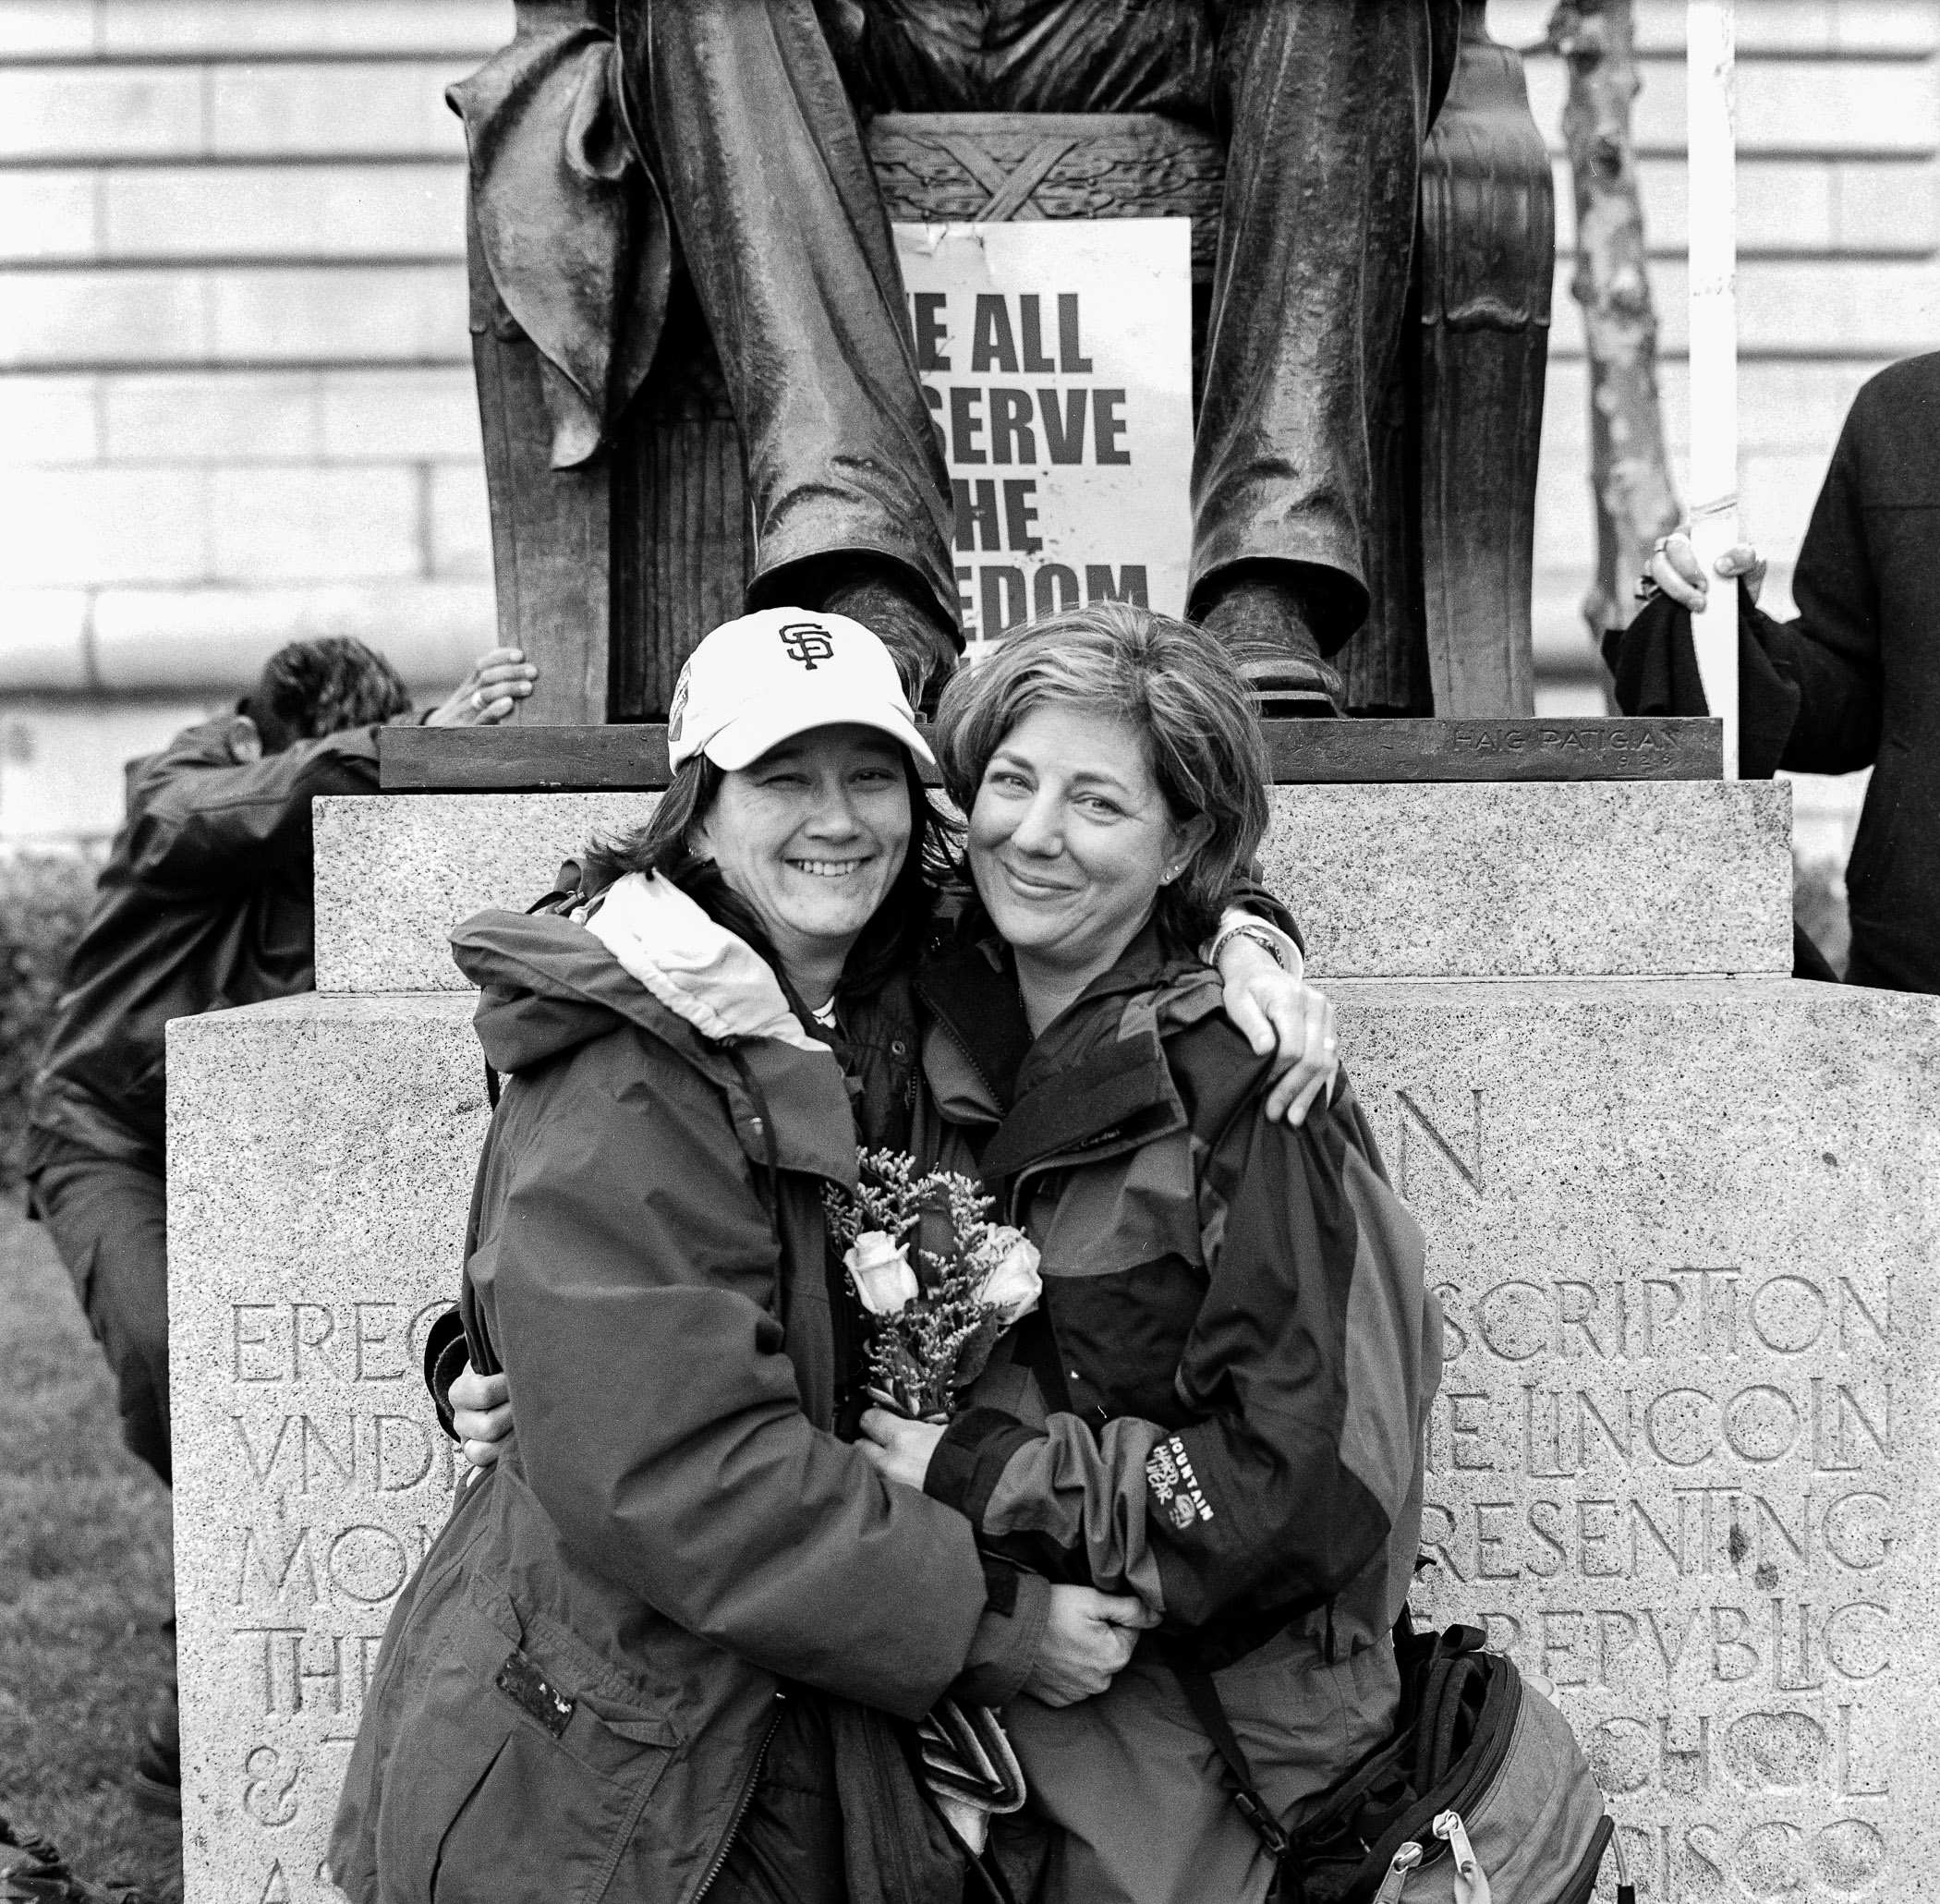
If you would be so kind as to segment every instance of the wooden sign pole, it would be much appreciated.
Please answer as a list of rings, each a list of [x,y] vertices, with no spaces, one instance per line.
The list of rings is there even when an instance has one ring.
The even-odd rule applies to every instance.
[[[1692,619],[1698,667],[1710,711],[1723,722],[1725,777],[1737,778],[1739,758],[1738,589],[1716,576],[1714,564],[1739,540],[1737,377],[1734,0],[1688,0],[1687,79],[1689,219],[1690,522],[1695,555],[1710,584],[1707,611]]]

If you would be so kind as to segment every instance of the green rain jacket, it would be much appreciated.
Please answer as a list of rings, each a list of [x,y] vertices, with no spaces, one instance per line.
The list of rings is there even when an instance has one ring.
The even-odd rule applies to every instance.
[[[887,1482],[834,1434],[831,1294],[821,1191],[854,1182],[855,1134],[841,1066],[793,1017],[769,968],[685,899],[664,961],[645,939],[595,936],[635,876],[614,889],[592,924],[488,911],[454,934],[458,964],[483,988],[477,1025],[490,1063],[508,1075],[477,1174],[461,1303],[474,1363],[505,1367],[519,1422],[510,1451],[458,1506],[393,1613],[344,1788],[329,1857],[334,1880],[358,1904],[551,1897],[687,1904],[709,1884],[752,1784],[784,1679],[904,1718],[920,1716],[966,1671],[971,1696],[1007,1699],[1027,1673],[1049,1589],[1029,1581],[1008,1616],[995,1607],[969,1522],[941,1503]]]

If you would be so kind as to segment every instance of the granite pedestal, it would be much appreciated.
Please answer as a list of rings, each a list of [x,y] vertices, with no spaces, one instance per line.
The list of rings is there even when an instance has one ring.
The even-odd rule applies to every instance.
[[[1343,1052],[1399,1184],[1423,1220],[1449,1318],[1449,1365],[1432,1425],[1424,1612],[1480,1621],[1556,1689],[1609,1791],[1640,1897],[1906,1900],[1924,1896],[1940,1831],[1940,1772],[1925,1707],[1940,1665],[1933,1585],[1940,1496],[1931,1294],[1940,1228],[1940,1002],[1789,980],[1786,789],[1693,783],[1279,788],[1267,868],[1301,916],[1340,1010]],[[529,898],[590,825],[625,824],[650,795],[386,797],[319,805],[319,996],[181,1022],[170,1032],[172,1293],[185,1810],[189,1904],[329,1898],[318,1866],[360,1697],[392,1600],[450,1505],[455,1479],[416,1372],[424,1325],[455,1291],[470,1172],[488,1117],[468,997],[438,950],[443,928],[479,903]]]

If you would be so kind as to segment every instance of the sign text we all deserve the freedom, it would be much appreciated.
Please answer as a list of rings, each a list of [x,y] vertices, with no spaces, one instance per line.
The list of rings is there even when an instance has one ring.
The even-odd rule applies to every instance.
[[[912,342],[952,484],[956,581],[966,636],[974,642],[1080,603],[1122,599],[1178,613],[1184,608],[1191,442],[1189,256],[1184,221],[1119,221],[1095,225],[898,226]]]

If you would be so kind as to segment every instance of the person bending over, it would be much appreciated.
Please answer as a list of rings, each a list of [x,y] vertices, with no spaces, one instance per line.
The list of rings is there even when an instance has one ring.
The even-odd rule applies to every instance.
[[[317,794],[375,792],[378,726],[414,718],[408,690],[387,661],[353,638],[294,642],[275,653],[234,711],[193,725],[128,769],[127,815],[99,879],[93,906],[70,960],[55,1023],[30,1091],[25,1161],[29,1213],[45,1224],[115,1377],[125,1444],[170,1485],[164,1120],[164,1026],[169,1020],[306,991],[313,987],[311,802]],[[503,721],[530,692],[538,671],[515,649],[487,652],[447,701],[423,717],[429,725],[483,725]],[[157,1700],[135,1778],[138,1800],[168,1813],[180,1803],[173,1679]]]

